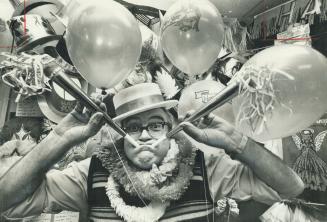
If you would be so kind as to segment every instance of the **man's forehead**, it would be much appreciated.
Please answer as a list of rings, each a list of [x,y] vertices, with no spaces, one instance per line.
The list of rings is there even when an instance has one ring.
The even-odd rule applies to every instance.
[[[141,120],[142,122],[145,121],[156,118],[160,118],[164,120],[168,120],[169,118],[168,112],[164,109],[163,108],[159,108],[150,110],[140,113],[139,113],[129,117],[122,121],[126,123],[127,122],[135,120]]]

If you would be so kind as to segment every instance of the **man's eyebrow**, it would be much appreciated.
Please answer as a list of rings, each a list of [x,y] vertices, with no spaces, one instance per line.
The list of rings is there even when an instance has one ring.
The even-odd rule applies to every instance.
[[[125,124],[129,122],[134,122],[141,121],[141,119],[136,117],[131,117],[126,119],[122,122]]]

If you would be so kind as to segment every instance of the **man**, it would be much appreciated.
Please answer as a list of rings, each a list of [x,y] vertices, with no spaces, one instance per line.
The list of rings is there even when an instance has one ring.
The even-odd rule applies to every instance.
[[[104,143],[98,155],[75,164],[62,171],[54,170],[47,172],[52,165],[58,161],[68,149],[94,135],[101,127],[102,113],[95,113],[90,117],[89,112],[84,112],[80,105],[60,122],[53,132],[3,176],[0,180],[0,191],[1,210],[6,218],[17,218],[47,212],[58,212],[62,210],[81,211],[81,220],[88,221],[175,221],[189,220],[198,221],[212,220],[215,204],[220,197],[229,196],[239,201],[253,199],[260,202],[270,204],[286,197],[294,197],[303,191],[303,184],[299,177],[278,158],[251,139],[244,136],[232,126],[216,117],[207,117],[200,123],[201,129],[189,123],[183,123],[184,131],[200,143],[179,133],[174,139],[161,139],[177,123],[167,110],[177,105],[177,101],[164,101],[158,86],[152,83],[142,83],[120,91],[113,99],[117,116],[114,120],[120,123],[124,130],[138,142],[139,146],[135,147],[122,138],[116,136],[107,131],[107,143]],[[232,160],[225,152],[229,154],[239,161]],[[196,151],[198,147],[206,152]]]

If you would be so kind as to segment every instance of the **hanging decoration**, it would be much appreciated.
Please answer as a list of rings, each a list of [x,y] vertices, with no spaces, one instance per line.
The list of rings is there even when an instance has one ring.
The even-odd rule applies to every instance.
[[[33,14],[29,14],[27,15],[22,15],[11,18],[9,25],[12,34],[14,39],[17,46],[17,52],[24,52],[30,50],[37,50],[43,54],[45,46],[50,46],[55,47],[58,41],[61,37],[61,35],[57,35],[48,20],[39,15]],[[41,46],[39,50],[39,46]]]
[[[18,94],[15,101],[18,103],[18,107],[24,107],[19,105],[28,98],[34,96],[38,96],[32,99],[38,102],[39,109],[31,110],[34,116],[39,116],[38,113],[42,114],[54,122],[58,122],[76,106],[76,99],[71,96],[59,86],[52,81],[49,81],[48,77],[43,74],[43,67],[47,64],[54,62],[59,67],[64,69],[68,67],[67,73],[70,73],[74,69],[59,58],[55,59],[46,54],[42,55],[30,54],[24,53],[16,54],[18,55],[6,53],[3,54],[7,59],[0,63],[0,71],[2,71],[2,78],[4,82],[15,90]],[[87,91],[87,84],[80,78],[72,76],[71,79],[85,91]]]
[[[156,74],[155,82],[158,84],[163,95],[166,99],[172,99],[179,91],[180,90],[176,83],[175,79],[173,79],[171,75],[170,75],[164,70],[163,70],[160,72],[157,71],[157,76]]]
[[[320,0],[296,0],[292,1],[289,1],[274,8],[266,11],[255,16],[252,26],[250,29],[250,39],[264,39],[269,36],[272,36],[278,33],[283,32],[288,28],[289,24],[304,24],[308,23],[310,25],[314,24],[314,22],[323,23],[327,21],[327,2]]]
[[[41,63],[48,62],[55,60],[48,56],[34,56],[24,53],[20,55],[14,55],[7,53],[2,53],[1,55],[6,57],[6,60],[3,60],[0,65],[0,69],[5,73],[2,76],[3,82],[17,91],[18,95],[15,101],[19,102],[21,98],[23,99],[35,95],[43,94],[46,91],[51,91],[51,88],[49,84],[48,79],[43,73],[43,64]]]
[[[288,27],[288,28],[285,32],[279,33],[277,34],[277,38],[274,42],[275,45],[287,44],[291,44],[304,45],[311,46],[312,41],[310,35],[310,28],[309,24],[302,25],[298,24],[294,24],[294,25]]]
[[[223,43],[222,45],[229,50],[233,52],[243,52],[247,50],[247,38],[249,34],[246,27],[242,27],[237,19],[238,18],[225,18],[227,17],[223,18],[224,24],[224,38]]]
[[[217,202],[217,206],[215,207],[215,211],[216,219],[214,220],[218,220],[220,222],[236,222],[240,221],[239,210],[237,202],[233,199],[225,197],[220,199]]]
[[[327,163],[319,157],[317,153],[320,149],[325,138],[327,133],[327,130],[321,132],[314,138],[314,130],[310,128],[303,130],[299,133],[292,136],[292,138],[297,147],[302,153],[298,156],[293,165],[293,168],[298,175],[300,176],[304,183],[306,188],[311,188],[309,189],[316,190],[325,191],[327,187]]]

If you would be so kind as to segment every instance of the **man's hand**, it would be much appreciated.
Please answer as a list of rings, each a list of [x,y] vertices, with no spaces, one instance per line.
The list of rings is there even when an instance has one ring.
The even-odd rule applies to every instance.
[[[224,149],[228,153],[236,152],[235,151],[241,143],[243,135],[239,132],[230,124],[224,120],[212,114],[205,117],[199,122],[195,125],[191,123],[187,122],[183,122],[180,124],[185,132],[194,139],[201,143],[211,146]],[[187,116],[191,115],[192,111],[190,111]]]
[[[77,144],[84,141],[90,137],[95,135],[100,129],[104,123],[103,116],[102,112],[97,112],[93,114],[88,110],[83,107],[79,102],[73,111],[66,116],[63,120],[61,120],[54,130],[54,132],[61,136],[65,139],[73,144]],[[105,112],[106,110],[105,104],[98,99],[94,99],[95,103],[101,107]]]

